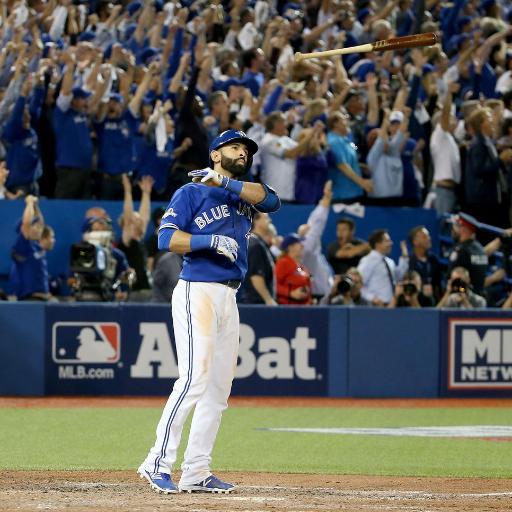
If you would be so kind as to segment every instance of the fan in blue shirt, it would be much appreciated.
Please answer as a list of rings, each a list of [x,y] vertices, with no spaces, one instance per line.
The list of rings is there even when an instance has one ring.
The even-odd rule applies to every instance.
[[[12,250],[13,263],[10,276],[10,286],[13,293],[21,300],[47,300],[51,297],[49,291],[49,280],[45,248],[42,245],[42,238],[44,227],[44,220],[37,204],[37,198],[29,194],[25,199],[26,206],[24,211],[18,236]],[[53,241],[53,234],[52,230],[47,231]],[[54,243],[44,245],[51,249]]]
[[[44,88],[39,84],[29,105],[28,98],[32,88],[32,80],[28,77],[22,87],[20,95],[14,106],[10,117],[3,130],[2,137],[7,144],[7,166],[10,172],[6,184],[7,189],[14,193],[21,191],[24,195],[31,194],[37,195],[38,191],[37,180],[40,176],[42,171],[39,150],[38,136],[32,126],[39,118],[44,97]]]
[[[373,189],[372,180],[362,178],[362,172],[359,165],[357,149],[354,143],[349,140],[348,136],[350,132],[348,116],[340,112],[336,112],[329,117],[328,126],[329,130],[327,138],[330,154],[329,178],[333,183],[333,201],[353,202],[363,198],[364,191],[369,192]]]
[[[75,199],[86,198],[90,195],[90,171],[92,164],[93,147],[90,131],[90,121],[89,116],[95,114],[99,101],[105,93],[111,77],[111,68],[106,68],[102,71],[103,81],[98,81],[93,96],[89,99],[91,92],[79,87],[73,87],[74,75],[76,64],[74,57],[68,52],[63,52],[62,56],[66,64],[66,69],[63,77],[61,89],[54,112],[53,121],[56,139],[56,160],[57,182],[55,192],[55,198],[71,198]]]
[[[122,199],[123,192],[120,175],[131,172],[134,165],[134,147],[133,138],[138,126],[136,113],[138,109],[132,111],[132,104],[125,109],[123,96],[118,93],[111,93],[108,100],[99,116],[100,120],[95,123],[95,128],[98,139],[98,169],[104,173],[101,194],[101,199]]]

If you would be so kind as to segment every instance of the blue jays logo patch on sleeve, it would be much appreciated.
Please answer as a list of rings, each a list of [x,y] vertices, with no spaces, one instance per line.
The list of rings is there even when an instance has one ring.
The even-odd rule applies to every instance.
[[[164,219],[170,216],[175,217],[177,217],[177,213],[172,209],[174,208],[169,208],[164,214],[162,217],[162,219]]]

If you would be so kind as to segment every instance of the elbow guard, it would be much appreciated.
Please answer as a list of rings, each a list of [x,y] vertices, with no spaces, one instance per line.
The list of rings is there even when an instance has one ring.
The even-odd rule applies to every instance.
[[[266,196],[263,201],[259,203],[254,205],[257,210],[264,213],[273,212],[277,211],[280,208],[281,204],[280,200],[275,191],[269,186],[265,184],[262,184],[266,192]]]
[[[164,250],[169,251],[170,249],[170,241],[176,230],[177,229],[169,228],[164,228],[159,230],[158,235],[158,249],[160,250]]]

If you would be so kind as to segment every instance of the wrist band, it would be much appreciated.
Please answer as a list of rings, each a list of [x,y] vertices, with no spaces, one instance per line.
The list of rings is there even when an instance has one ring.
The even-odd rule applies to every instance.
[[[233,180],[228,177],[224,176],[222,176],[222,185],[225,189],[235,193],[238,195],[240,195],[242,191],[243,187],[243,182],[237,180]]]
[[[192,235],[190,241],[191,251],[194,251],[206,249],[210,249],[212,241],[212,235]]]

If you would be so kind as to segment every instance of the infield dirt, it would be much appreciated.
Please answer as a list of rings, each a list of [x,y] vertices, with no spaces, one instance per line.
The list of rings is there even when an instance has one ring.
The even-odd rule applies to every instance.
[[[91,472],[87,471],[4,471],[0,476],[0,511],[15,511],[63,510],[76,512],[139,511],[160,511],[191,512],[214,511],[258,512],[375,511],[443,512],[448,511],[512,511],[512,479],[448,479],[348,476],[253,473],[223,473],[219,476],[238,485],[236,492],[229,495],[194,494],[160,495],[153,491],[132,471]]]

